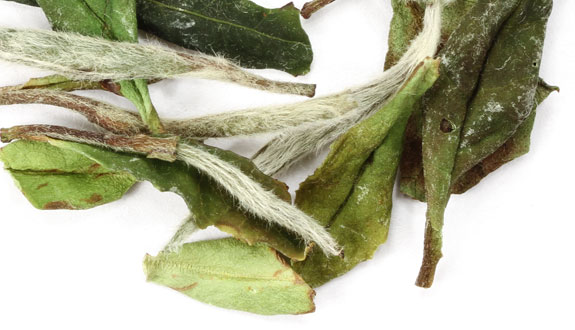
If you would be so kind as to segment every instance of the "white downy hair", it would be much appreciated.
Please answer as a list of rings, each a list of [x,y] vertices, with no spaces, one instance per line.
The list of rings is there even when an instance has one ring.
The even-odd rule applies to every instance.
[[[338,255],[342,252],[338,244],[328,231],[315,220],[290,203],[283,200],[274,193],[252,179],[236,166],[197,146],[184,143],[174,144],[172,139],[153,138],[146,135],[145,148],[140,140],[133,141],[123,136],[81,131],[58,126],[42,125],[31,125],[27,126],[18,126],[8,129],[4,129],[0,132],[4,143],[14,139],[30,139],[47,138],[97,146],[123,152],[140,154],[152,157],[172,161],[179,160],[200,171],[215,181],[233,197],[242,210],[263,220],[281,226],[298,235],[308,244],[313,242],[327,255]],[[193,219],[189,218],[189,224],[183,226],[179,234],[175,236],[174,241],[176,245],[194,231]],[[108,143],[119,139],[123,140],[118,143]],[[174,154],[174,158],[170,159],[170,154]]]
[[[226,137],[242,135],[249,135],[281,130],[298,126],[305,123],[334,118],[342,115],[354,109],[358,105],[345,94],[337,96],[311,99],[306,103],[306,107],[301,107],[296,104],[262,107],[186,119],[163,119],[165,132],[187,138],[199,139],[213,137]],[[63,91],[46,89],[20,89],[13,87],[0,88],[0,105],[23,104],[44,104],[62,107],[76,112],[84,116],[91,122],[113,133],[127,135],[144,134],[148,133],[146,125],[142,121],[137,113],[104,102]]]
[[[400,89],[420,63],[427,57],[434,57],[440,41],[442,7],[450,1],[438,0],[426,1],[427,7],[424,18],[424,25],[422,30],[396,65],[383,73],[381,77],[366,86],[353,89],[347,93],[351,102],[355,102],[358,106],[353,110],[342,116],[318,122],[305,124],[293,129],[287,130],[279,135],[254,156],[254,163],[266,174],[274,174],[286,168],[303,157],[310,153],[315,152],[328,145],[356,124],[371,115],[376,111]],[[302,102],[298,106],[307,107],[307,102]],[[338,98],[342,94],[336,94]]]
[[[194,216],[190,214],[189,216],[185,218],[180,226],[176,232],[164,248],[163,251],[168,253],[175,252],[179,251],[183,244],[185,244],[192,235],[199,230],[196,224]]]
[[[222,186],[230,195],[234,197],[243,210],[262,219],[281,226],[301,236],[307,244],[313,242],[327,255],[339,255],[341,250],[337,243],[324,227],[315,220],[291,204],[282,200],[271,191],[267,190],[249,177],[236,167],[214,155],[197,147],[185,144],[179,144],[177,154],[178,159],[208,175]]]
[[[269,132],[279,131],[299,126],[303,124],[335,118],[343,115],[357,107],[357,103],[345,94],[311,99],[302,103],[290,104],[275,106],[267,106],[217,114],[179,120],[164,120],[165,130],[176,135],[198,138],[219,137],[245,136]]]
[[[235,64],[221,57],[216,57],[194,52],[180,52],[153,45],[143,45],[134,43],[110,41],[100,38],[88,37],[73,33],[20,29],[0,28],[0,59],[56,72],[70,79],[95,81],[110,80],[116,81],[138,79],[155,80],[186,76],[231,82],[253,88],[272,92],[310,96],[315,95],[315,85],[308,84],[273,81],[245,71]]]

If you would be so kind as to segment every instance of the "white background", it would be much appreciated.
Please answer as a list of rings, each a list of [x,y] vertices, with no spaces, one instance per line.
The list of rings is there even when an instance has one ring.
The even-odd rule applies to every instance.
[[[308,315],[266,317],[209,306],[166,288],[145,281],[141,263],[145,253],[155,254],[169,239],[187,212],[183,201],[174,194],[155,191],[150,184],[140,184],[119,202],[86,211],[40,211],[33,208],[18,190],[6,172],[0,171],[0,329],[200,329],[229,326],[235,329],[364,328],[412,329],[417,327],[449,329],[534,328],[573,329],[575,300],[575,224],[573,190],[575,183],[573,147],[575,118],[575,18],[575,1],[556,0],[549,27],[541,74],[549,83],[561,86],[561,93],[552,95],[539,110],[530,154],[502,168],[464,196],[453,196],[446,213],[444,259],[440,262],[434,288],[426,290],[413,286],[422,256],[425,205],[396,194],[389,241],[379,249],[373,260],[362,264],[348,274],[318,289],[316,298],[317,312]],[[270,70],[261,73],[273,78],[318,83],[320,96],[374,79],[383,67],[391,8],[387,0],[339,0],[303,23],[314,47],[315,57],[310,75],[294,79],[286,74]],[[297,101],[302,97],[280,96],[220,83],[184,79],[176,81],[166,81],[152,86],[152,98],[163,117],[179,117],[226,111],[257,105]],[[89,129],[89,124],[81,117],[56,108],[27,105],[0,107],[0,126],[8,127],[19,124],[48,123]],[[0,27],[50,28],[41,10],[0,0]],[[0,62],[0,85],[11,85],[48,73]],[[261,138],[216,142],[222,146],[249,156],[266,140]],[[321,162],[318,158],[309,160],[284,177],[293,189]],[[88,93],[126,107],[131,107],[126,101],[102,92]],[[197,235],[197,239],[220,237],[218,230],[208,230]],[[280,0],[257,0],[260,4],[272,7],[284,5]],[[299,8],[306,1],[294,1]]]

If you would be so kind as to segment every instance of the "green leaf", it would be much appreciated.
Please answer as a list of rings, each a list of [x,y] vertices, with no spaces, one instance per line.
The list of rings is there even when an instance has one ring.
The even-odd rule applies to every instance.
[[[302,28],[298,11],[291,3],[279,9],[267,9],[247,0],[138,0],[138,19],[142,29],[181,46],[211,54],[219,54],[238,61],[243,67],[280,69],[296,76],[309,72],[313,54],[308,36]]]
[[[138,42],[138,34],[136,12],[136,0],[117,0],[113,1],[103,0],[38,0],[38,4],[42,7],[54,30],[79,33],[83,35],[103,38],[117,41]],[[163,129],[159,118],[150,98],[146,80],[119,81],[120,88],[119,93],[132,101],[139,111],[143,120],[153,133],[161,133]]]
[[[559,91],[559,88],[547,85],[544,81],[540,80],[536,96],[536,102],[530,115],[517,129],[514,135],[510,138],[496,151],[484,159],[460,177],[452,186],[452,193],[459,194],[464,193],[479,183],[482,179],[502,166],[528,153],[530,149],[531,141],[531,133],[533,129],[536,117],[536,108],[553,92]]]
[[[309,38],[302,28],[298,11],[291,3],[281,8],[267,9],[247,0],[213,0],[209,1],[193,0],[178,1],[174,0],[137,0],[137,18],[141,29],[184,47],[210,54],[218,54],[237,61],[244,67],[257,68],[270,68],[286,71],[296,76],[308,73],[314,56]],[[32,5],[37,5],[35,0],[10,0]]]
[[[82,144],[49,139],[50,144],[61,149],[76,153],[113,171],[130,174],[140,181],[150,181],[158,190],[173,192],[181,196],[187,204],[195,219],[198,227],[202,229],[212,225],[250,244],[261,242],[266,243],[285,255],[296,260],[301,260],[305,258],[306,247],[296,234],[257,218],[242,211],[233,199],[216,183],[195,169],[190,167],[181,161],[169,162],[131,154],[118,153]],[[249,176],[285,200],[291,200],[286,185],[260,172],[250,161],[231,152],[198,144],[197,145],[239,168]]]
[[[521,3],[499,32],[496,40],[490,50],[486,61],[483,67],[477,90],[472,102],[468,107],[465,122],[453,172],[454,180],[458,179],[461,175],[472,168],[479,162],[494,152],[516,133],[517,129],[531,114],[536,105],[536,93],[539,81],[539,72],[547,23],[552,7],[552,0],[529,0]]]
[[[42,142],[26,141],[18,141],[8,145],[0,150],[0,159],[5,163],[5,167],[13,177],[17,185],[33,206],[40,209],[88,209],[120,199],[137,180],[130,174],[110,171],[99,164],[74,152],[61,149]]]
[[[314,290],[302,280],[300,276],[292,270],[274,250],[263,245],[249,246],[233,239],[223,239],[184,244],[179,252],[161,252],[157,257],[146,256],[144,266],[148,281],[164,285],[200,301],[220,307],[267,315],[282,314],[300,314],[313,312],[315,308],[313,301],[315,294]]]
[[[452,193],[463,193],[481,181],[481,179],[504,164],[526,153],[528,150],[521,151],[513,149],[528,146],[530,142],[523,139],[529,138],[535,114],[526,119],[524,117],[513,124],[501,125],[496,131],[492,129],[487,133],[492,136],[500,136],[497,142],[494,138],[478,139],[493,142],[487,154],[483,154],[484,161],[475,160],[468,163],[477,164],[466,173],[456,173],[459,179],[453,183]],[[535,75],[527,73],[519,73],[518,66],[524,70],[538,69],[532,64],[537,62],[539,47],[528,47],[529,53],[516,51],[524,39],[513,33],[501,31],[500,35],[507,36],[507,41],[498,41],[502,50],[495,54],[493,49],[490,53],[489,57],[503,59],[503,63],[497,64],[491,59],[491,66],[497,69],[513,54],[519,54],[514,59],[512,65],[504,67],[508,71],[504,74],[499,70],[492,69],[490,74],[491,84],[485,80],[486,73],[481,74],[484,78],[482,84],[478,90],[483,96],[485,106],[491,99],[485,96],[490,89],[494,95],[496,91],[506,89],[509,93],[503,93],[498,96],[510,98],[520,97],[520,89],[531,93]],[[416,110],[413,115],[407,128],[405,150],[402,157],[401,168],[400,188],[403,193],[421,201],[425,201],[425,192],[421,150],[422,136],[422,115],[421,110]],[[392,65],[403,53],[421,27],[424,10],[419,4],[412,2],[406,4],[397,0],[393,1],[394,13],[390,33],[389,48],[386,65]],[[442,39],[446,41],[463,18],[478,0],[454,2],[445,8],[443,16]],[[541,24],[529,23],[524,23],[529,29],[519,29],[523,35],[538,33],[537,29],[541,30]],[[541,83],[536,93],[548,95],[549,87]],[[531,111],[528,106],[523,113],[534,113],[536,106]],[[498,82],[509,86],[496,88]],[[534,17],[545,18],[544,14],[530,16]],[[508,24],[507,30],[517,29]],[[514,91],[508,90],[510,86],[516,86]],[[537,99],[537,104],[541,103],[545,98]],[[508,77],[517,77],[514,81]],[[491,120],[499,124],[500,120]],[[476,128],[468,127],[468,131]],[[526,83],[526,78],[532,82]],[[525,125],[520,123],[525,119]],[[462,163],[461,158],[456,163]],[[517,79],[523,79],[522,83]],[[516,130],[515,135],[511,134]]]
[[[444,45],[440,52],[443,63],[442,77],[425,99],[422,109],[415,114],[409,129],[406,152],[402,166],[402,190],[420,199],[427,198],[428,206],[424,261],[417,284],[428,288],[432,283],[436,265],[441,255],[441,229],[443,225],[443,214],[451,193],[459,178],[467,180],[459,188],[465,190],[480,180],[468,170],[476,170],[477,164],[490,157],[493,168],[487,168],[483,174],[487,175],[498,166],[496,157],[504,157],[506,143],[513,144],[515,136],[523,140],[531,129],[534,118],[531,114],[536,105],[535,96],[538,84],[539,65],[547,21],[552,5],[551,0],[540,0],[530,1],[521,0],[492,3],[471,1],[454,3],[451,11],[446,11],[444,18]],[[399,3],[395,3],[397,10],[403,13],[394,19],[397,25],[410,24],[416,28],[419,13]],[[410,36],[398,32],[395,39],[399,44]],[[388,58],[392,62],[397,55],[392,53]],[[412,20],[401,19],[406,16],[412,15]],[[392,51],[402,51],[395,45]],[[494,154],[502,151],[501,155]]]
[[[330,234],[342,245],[344,252],[343,258],[328,258],[319,251],[312,251],[306,260],[294,264],[294,269],[311,285],[315,287],[347,272],[361,262],[371,258],[378,247],[386,241],[390,222],[393,186],[401,152],[404,132],[407,121],[418,100],[433,84],[438,76],[439,61],[426,60],[394,98],[375,114],[354,127],[336,141],[332,146],[329,155],[320,168],[301,185],[296,197],[296,204],[305,212],[311,215],[330,230]]]

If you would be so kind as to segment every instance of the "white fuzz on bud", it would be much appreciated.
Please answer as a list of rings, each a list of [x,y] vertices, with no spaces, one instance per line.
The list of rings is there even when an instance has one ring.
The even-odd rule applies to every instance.
[[[309,96],[315,95],[315,85],[273,81],[243,70],[233,63],[223,58],[205,55],[200,53],[184,53],[157,46],[123,42],[116,42],[72,33],[56,32],[44,30],[24,30],[5,28],[0,28],[0,59],[53,71],[74,80],[87,80],[94,81],[111,80],[116,81],[138,79],[156,80],[176,77],[185,75],[200,78],[232,82],[249,87],[273,92]]]

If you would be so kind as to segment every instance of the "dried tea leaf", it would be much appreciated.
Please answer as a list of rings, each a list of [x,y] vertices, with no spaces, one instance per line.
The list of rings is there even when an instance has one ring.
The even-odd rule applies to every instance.
[[[419,99],[433,84],[439,75],[439,61],[427,59],[393,99],[374,115],[354,127],[333,144],[329,155],[320,168],[301,185],[296,197],[296,204],[304,211],[311,215],[330,230],[333,237],[343,246],[344,254],[342,258],[329,258],[318,251],[312,251],[306,260],[294,264],[294,269],[311,285],[315,287],[347,272],[361,262],[371,258],[379,245],[386,241],[390,220],[393,187],[402,146],[404,130],[408,119]]]
[[[305,259],[306,246],[297,235],[277,225],[271,224],[261,219],[241,211],[236,202],[217,184],[205,175],[181,161],[169,162],[132,154],[118,153],[83,144],[50,139],[49,142],[56,147],[75,152],[113,171],[128,173],[140,181],[150,181],[158,190],[174,192],[182,197],[196,220],[197,226],[202,229],[212,225],[250,244],[265,242],[288,257],[297,260]],[[292,200],[285,185],[260,172],[250,161],[231,152],[198,144],[205,150],[234,165],[243,171],[248,176],[287,201]]]
[[[38,3],[42,8],[55,31],[76,32],[86,36],[99,37],[115,41],[138,42],[138,33],[136,15],[136,0],[117,0],[113,1],[101,0],[38,0]],[[151,101],[146,80],[138,79],[131,81],[122,81],[118,83],[120,87],[120,93],[134,103],[138,109],[143,120],[150,128],[151,132],[160,133],[164,130]]]
[[[170,253],[162,252],[157,257],[146,256],[144,263],[145,272],[149,281],[169,287],[200,301],[220,307],[267,315],[284,314],[300,314],[313,312],[315,308],[313,300],[315,292],[298,274],[294,272],[274,250],[264,245],[249,246],[233,239],[223,239],[184,244],[179,251]]]
[[[477,91],[472,102],[468,107],[460,144],[457,154],[455,166],[452,175],[455,180],[482,160],[494,152],[509,139],[513,136],[517,129],[531,114],[534,107],[539,78],[539,71],[547,23],[552,7],[552,0],[531,0],[522,2],[498,34],[497,38],[490,50],[483,68]]]
[[[536,102],[530,115],[517,129],[514,135],[510,138],[496,151],[487,157],[461,176],[452,186],[452,193],[459,194],[464,193],[479,183],[482,179],[502,166],[528,153],[530,149],[531,141],[531,133],[533,129],[535,121],[537,107],[553,92],[559,91],[558,87],[548,85],[540,79],[536,94]]]
[[[409,123],[406,135],[406,151],[402,154],[400,188],[404,194],[421,201],[425,201],[425,193],[421,151],[421,138],[422,116],[421,111],[415,111]],[[391,27],[389,49],[386,65],[392,65],[403,52],[420,28],[420,23],[423,17],[423,11],[420,5],[410,2],[406,4],[401,1],[393,1],[394,15]],[[512,32],[501,31],[500,35],[507,36],[508,41],[500,40],[499,45],[502,50],[490,52],[490,57],[498,58],[504,62],[511,58],[504,53],[519,53],[514,59],[514,63],[525,70],[537,71],[540,47],[528,47],[530,54],[518,52],[518,43],[527,38],[520,38],[513,33],[515,29],[519,31],[524,35],[535,33],[541,34],[542,26],[532,21],[539,19],[545,21],[547,15],[532,15],[529,22],[520,21],[527,29],[519,27],[515,24],[507,25],[507,30]],[[508,143],[502,144],[506,140],[501,138],[490,148],[492,155],[485,158],[486,164],[480,163],[466,174],[457,173],[462,181],[454,183],[452,193],[461,193],[469,189],[480,181],[484,177],[502,165],[502,157],[510,161],[524,153],[511,150],[521,145],[510,141],[516,141],[517,137],[513,136]],[[471,0],[454,2],[445,8],[443,18],[442,39],[446,41],[464,16],[477,1]],[[494,66],[489,79],[495,83],[484,84],[479,88],[479,94],[484,93],[491,88],[492,94],[495,94],[494,84],[508,82],[507,76],[516,77],[513,81],[529,79],[532,83],[516,86],[523,89],[528,94],[532,94],[532,88],[527,88],[527,84],[532,87],[533,82],[537,77],[533,73],[522,76],[518,74],[519,70],[513,70],[505,75],[506,79],[501,79],[500,66]],[[545,85],[539,84],[537,94],[545,93],[547,89]],[[510,99],[519,95],[518,89],[516,93],[507,93],[502,97]],[[511,125],[511,133],[522,122],[523,118],[516,123]],[[493,135],[502,134],[492,129],[489,134]],[[532,112],[527,104],[525,113]],[[525,132],[518,132],[517,135],[525,136]],[[508,129],[504,136],[509,136],[510,132]],[[519,66],[519,57],[524,62]],[[531,125],[526,124],[520,131]],[[493,141],[493,138],[486,138],[485,141],[489,140]],[[503,125],[502,130],[509,126]],[[512,154],[517,156],[509,159]],[[544,97],[537,102],[543,102]],[[529,6],[537,7],[537,4]],[[524,2],[523,7],[528,4]],[[482,176],[478,177],[481,172]]]
[[[76,153],[52,146],[46,143],[31,141],[17,141],[6,146],[0,150],[0,160],[4,162],[6,170],[10,172],[17,185],[33,206],[40,209],[87,209],[118,200],[136,183],[136,179],[128,173],[112,171],[91,160]]]
[[[164,39],[184,47],[211,54],[218,54],[237,60],[243,67],[280,69],[295,75],[306,74],[310,70],[313,54],[308,36],[302,28],[298,10],[290,3],[282,8],[268,9],[260,6],[248,0],[214,0],[210,1],[196,0],[138,0],[138,21],[143,29]]]
[[[285,71],[295,75],[300,75],[308,73],[314,56],[309,39],[300,22],[298,10],[290,3],[282,8],[272,9],[265,8],[247,0],[213,0],[209,1],[193,0],[176,1],[172,0],[137,0],[137,18],[141,29],[181,46],[210,54],[218,54],[237,61],[244,67],[257,68],[270,68]],[[36,0],[10,0],[31,5],[37,5]]]
[[[422,147],[426,197],[428,206],[424,258],[417,284],[424,287],[431,287],[437,263],[441,257],[443,216],[451,193],[451,186],[458,176],[495,151],[509,138],[529,115],[533,108],[538,80],[538,71],[547,21],[553,1],[541,0],[537,1],[522,1],[493,4],[477,3],[464,18],[465,23],[456,28],[440,53],[443,62],[442,77],[424,100],[423,105],[424,118]]]

